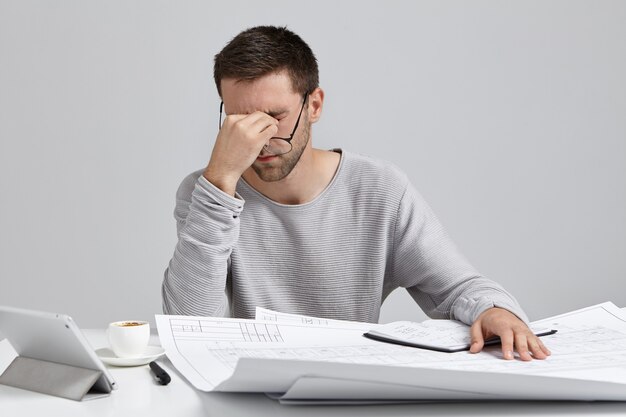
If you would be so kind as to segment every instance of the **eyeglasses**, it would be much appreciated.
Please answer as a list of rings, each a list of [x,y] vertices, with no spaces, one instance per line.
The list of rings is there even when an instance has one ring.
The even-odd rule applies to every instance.
[[[274,137],[270,138],[268,142],[263,149],[270,155],[277,156],[282,155],[288,153],[292,150],[292,146],[291,142],[299,125],[299,122],[309,93],[305,93],[303,98],[303,102],[297,119],[294,128],[289,137]],[[222,124],[223,102],[222,100],[220,107],[219,128],[221,129]]]

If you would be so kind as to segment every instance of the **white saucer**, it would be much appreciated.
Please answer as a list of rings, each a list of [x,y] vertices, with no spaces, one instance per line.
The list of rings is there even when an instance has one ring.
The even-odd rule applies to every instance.
[[[102,348],[95,350],[98,357],[105,363],[109,365],[124,367],[145,365],[163,355],[165,351],[162,347],[156,346],[148,346],[143,355],[139,357],[125,358],[117,357],[111,349],[107,348]]]

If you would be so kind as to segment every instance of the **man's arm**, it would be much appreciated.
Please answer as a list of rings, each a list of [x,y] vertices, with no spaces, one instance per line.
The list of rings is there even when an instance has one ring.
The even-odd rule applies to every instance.
[[[222,316],[227,303],[225,292],[229,258],[239,236],[239,215],[243,209],[244,200],[228,195],[210,183],[199,172],[185,178],[177,193],[177,202],[174,214],[177,222],[178,241],[173,256],[165,273],[162,287],[163,311],[167,314]]]
[[[238,240],[239,234],[239,215],[243,208],[243,200],[236,195],[236,185],[243,172],[252,164],[265,144],[277,131],[277,120],[262,112],[255,112],[248,115],[233,114],[226,117],[215,142],[210,160],[202,175],[193,174],[185,179],[178,190],[175,214],[177,222],[178,243],[165,274],[162,287],[163,309],[166,314],[222,316],[228,301],[225,292],[230,255]]]
[[[546,352],[526,325],[528,318],[514,297],[498,284],[482,276],[475,269],[457,249],[428,205],[409,182],[398,211],[394,237],[393,278],[410,293],[429,317],[459,320],[472,326],[472,351],[481,351],[485,338],[496,335],[502,338],[505,359],[513,350],[514,345],[524,360],[528,358],[529,349],[537,359],[545,356]]]

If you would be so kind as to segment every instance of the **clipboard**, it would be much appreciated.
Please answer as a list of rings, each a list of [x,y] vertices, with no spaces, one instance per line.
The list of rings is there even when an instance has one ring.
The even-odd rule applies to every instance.
[[[469,326],[454,320],[429,320],[423,323],[431,323],[440,322],[450,328],[435,328],[424,327],[422,323],[402,322],[394,322],[369,331],[363,334],[363,336],[373,340],[405,346],[436,351],[447,353],[454,353],[469,350],[471,345],[469,338]],[[538,337],[555,334],[557,330],[553,329],[535,328],[531,327],[531,331]],[[501,343],[500,337],[496,336],[484,341],[484,346],[496,345]],[[441,337],[442,333],[452,336],[447,340]]]

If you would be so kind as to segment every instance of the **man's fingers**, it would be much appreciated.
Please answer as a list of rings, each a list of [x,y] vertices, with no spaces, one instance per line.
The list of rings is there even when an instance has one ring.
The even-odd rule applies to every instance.
[[[222,127],[229,126],[234,124],[244,119],[250,115],[242,114],[233,114],[231,115],[225,116],[225,117],[222,123]]]
[[[245,166],[249,166],[250,158],[255,158],[265,143],[278,132],[278,120],[265,113],[259,111],[246,115],[234,114],[227,116],[219,135],[227,139],[223,141],[228,143],[228,148],[225,152],[231,154],[235,154],[245,156],[246,162]]]
[[[528,339],[528,335],[524,333],[517,333],[514,337],[515,343],[515,347],[520,357],[524,361],[531,361],[532,357],[529,352]]]
[[[551,351],[546,347],[540,339],[537,339],[539,345],[542,351],[548,356],[552,355],[551,354]]]
[[[513,351],[514,339],[512,330],[508,330],[503,332],[499,336],[501,340],[501,344],[503,356],[505,360],[510,360],[514,359]]]
[[[500,336],[503,359],[510,360],[514,359],[514,352],[517,351],[521,360],[528,361],[534,359],[545,359],[552,354],[550,351],[536,335],[534,335],[527,325],[511,312],[497,307],[493,307],[481,313],[471,329],[472,343],[474,343],[474,339],[488,338],[494,335]],[[471,348],[472,352],[479,350]],[[476,331],[480,329],[480,334]],[[479,338],[474,336],[479,334]]]
[[[481,351],[484,345],[484,340],[482,332],[482,327],[480,321],[477,321],[471,326],[470,331],[471,340],[470,351],[472,353],[477,353]]]
[[[226,117],[216,138],[210,160],[203,174],[206,179],[226,193],[234,195],[237,182],[245,170],[251,166],[262,151],[263,147],[271,137],[276,135],[278,128],[278,121],[267,114],[260,112],[256,112],[249,114],[231,114]]]
[[[223,128],[232,128],[236,126],[239,131],[251,131],[255,133],[262,132],[268,125],[278,125],[278,120],[265,113],[259,111],[249,114],[233,114],[226,117],[224,121]]]
[[[275,119],[263,113],[252,122],[249,126],[250,131],[254,133],[267,133],[274,134],[278,129],[278,121]]]
[[[261,118],[269,118],[274,119],[267,114],[259,111],[255,111],[255,112],[247,114],[231,114],[227,115],[224,119],[224,125],[238,123],[246,127],[250,125],[256,121]]]
[[[534,336],[536,337],[529,339],[528,344],[531,352],[534,358],[539,359],[544,359],[552,353],[545,346],[538,337]]]

